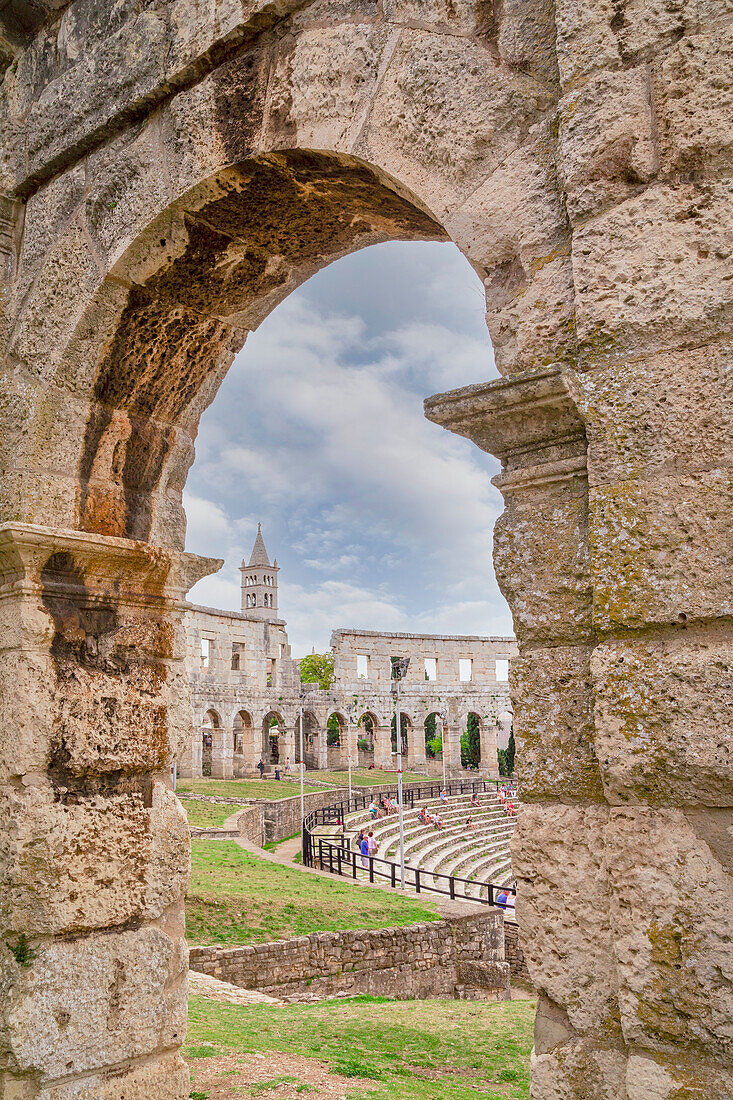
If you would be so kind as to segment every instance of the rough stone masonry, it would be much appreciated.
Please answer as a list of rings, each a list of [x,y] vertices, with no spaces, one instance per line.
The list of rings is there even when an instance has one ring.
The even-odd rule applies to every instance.
[[[495,571],[513,610],[520,651],[511,675],[524,804],[514,854],[526,964],[540,996],[531,1083],[534,1100],[678,1100],[704,1092],[716,1100],[733,1097],[732,629],[731,72],[733,14],[726,0],[98,0],[8,0],[0,13],[3,82],[0,94],[0,345],[0,715],[0,1096],[9,1100],[183,1100],[189,1081],[180,1054],[186,997],[182,902],[188,870],[188,832],[166,778],[192,720],[182,676],[184,594],[214,563],[185,556],[182,495],[200,415],[247,335],[306,276],[347,252],[387,239],[453,240],[486,283],[487,320],[502,380],[431,399],[427,415],[502,458],[505,511],[495,532]]]

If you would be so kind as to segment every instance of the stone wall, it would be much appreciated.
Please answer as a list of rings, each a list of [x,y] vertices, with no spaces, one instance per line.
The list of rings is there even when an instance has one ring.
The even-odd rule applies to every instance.
[[[509,965],[504,961],[503,916],[494,910],[482,914],[396,928],[315,933],[290,940],[238,948],[198,947],[190,950],[190,967],[247,989],[256,989],[289,1001],[317,1000],[338,994],[387,996],[398,999],[419,999],[429,997],[464,997],[476,999],[509,999]]]
[[[521,943],[518,925],[514,922],[504,921],[504,934],[505,956],[510,969],[512,981],[518,982],[524,985],[531,986],[531,979]]]

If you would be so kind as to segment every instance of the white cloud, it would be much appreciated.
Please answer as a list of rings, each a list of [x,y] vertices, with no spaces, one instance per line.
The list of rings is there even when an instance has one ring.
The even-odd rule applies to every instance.
[[[200,582],[208,602],[228,598],[227,607],[238,607],[238,576],[231,572],[252,544],[256,516],[263,519],[268,548],[289,566],[281,576],[281,610],[290,623],[291,637],[310,651],[312,638],[322,647],[334,626],[351,624],[378,629],[433,629],[454,632],[497,632],[499,619],[508,624],[508,612],[495,584],[490,563],[491,531],[503,502],[489,481],[499,464],[469,443],[424,420],[421,400],[426,394],[495,376],[490,345],[483,326],[480,282],[463,260],[457,268],[455,254],[442,272],[439,246],[431,246],[412,297],[402,278],[396,292],[401,305],[386,330],[364,312],[332,314],[306,286],[288,298],[253,335],[234,363],[220,395],[204,416],[187,499],[190,548],[227,557],[225,576]],[[389,306],[388,290],[373,283],[364,287],[364,299]]]

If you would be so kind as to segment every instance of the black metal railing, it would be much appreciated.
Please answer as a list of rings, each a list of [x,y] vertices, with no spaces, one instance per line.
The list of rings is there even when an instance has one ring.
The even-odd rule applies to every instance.
[[[379,881],[387,883],[393,888],[401,887],[401,868],[398,862],[375,856],[363,856],[351,847],[344,834],[340,841],[313,835],[313,830],[319,826],[335,825],[344,828],[347,816],[368,807],[374,800],[378,805],[385,796],[393,797],[395,790],[394,785],[387,788],[368,788],[368,793],[348,796],[328,806],[314,810],[304,818],[302,834],[302,861],[305,866],[321,868],[333,874],[358,879],[360,869],[367,874],[370,884]],[[405,864],[405,886],[418,892],[431,892],[454,898],[464,898],[493,906],[497,895],[504,887],[497,884],[424,869]],[[408,810],[439,796],[444,787],[441,783],[403,786],[403,807]],[[447,781],[445,788],[448,795],[495,792],[502,780],[462,780]],[[478,892],[468,895],[465,890],[466,885]]]

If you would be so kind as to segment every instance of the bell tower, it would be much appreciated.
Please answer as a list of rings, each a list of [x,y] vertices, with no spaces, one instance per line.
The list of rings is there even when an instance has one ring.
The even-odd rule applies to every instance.
[[[241,576],[241,608],[243,613],[251,617],[266,621],[272,621],[278,618],[278,574],[279,570],[276,558],[272,564],[268,556],[261,531],[261,524],[258,523],[258,531],[248,563],[242,562],[240,568]]]

